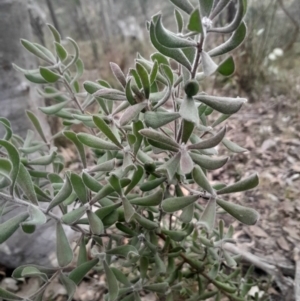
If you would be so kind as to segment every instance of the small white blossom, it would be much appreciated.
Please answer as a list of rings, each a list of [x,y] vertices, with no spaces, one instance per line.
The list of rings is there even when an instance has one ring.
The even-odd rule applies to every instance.
[[[202,20],[202,24],[206,29],[210,29],[211,28],[213,23],[212,20],[207,17],[203,17]]]

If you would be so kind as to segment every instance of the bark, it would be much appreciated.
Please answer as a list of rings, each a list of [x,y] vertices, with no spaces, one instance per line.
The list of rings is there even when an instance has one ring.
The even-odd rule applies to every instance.
[[[51,16],[52,21],[54,26],[58,31],[61,35],[62,37],[62,32],[59,25],[58,21],[56,17],[55,11],[53,7],[52,2],[51,0],[46,0],[47,5]]]
[[[44,116],[37,108],[43,105],[43,101],[37,94],[36,89],[36,85],[31,85],[24,77],[24,75],[18,72],[12,67],[12,62],[25,69],[33,69],[37,68],[37,62],[34,56],[27,52],[20,43],[21,37],[32,41],[32,35],[26,1],[20,0],[2,0],[0,3],[0,102],[1,110],[0,115],[10,120],[15,133],[25,138],[28,128],[32,128],[31,124],[26,115],[25,110],[29,109],[38,115],[46,135],[50,136],[50,128]],[[3,137],[4,130],[1,126],[0,131],[0,137]]]
[[[0,103],[1,109],[0,116],[5,117],[11,121],[14,132],[19,135],[25,137],[27,129],[31,127],[31,124],[25,113],[26,108],[34,111],[38,116],[46,136],[50,136],[50,129],[48,124],[44,115],[39,113],[38,106],[44,106],[43,101],[38,96],[36,92],[36,85],[32,85],[25,79],[23,75],[12,68],[13,62],[25,69],[33,69],[37,68],[37,62],[34,56],[28,53],[20,44],[20,38],[32,40],[32,35],[26,1],[22,0],[0,0]],[[35,233],[30,235],[24,233],[20,229],[4,243],[0,245],[0,263],[8,267],[14,268],[19,265],[27,263],[33,263],[45,265],[51,264],[51,256],[55,251],[55,230],[54,223],[51,221],[38,228]],[[1,217],[1,223],[25,209],[21,207]],[[1,126],[0,131],[0,139],[5,134],[4,130]]]

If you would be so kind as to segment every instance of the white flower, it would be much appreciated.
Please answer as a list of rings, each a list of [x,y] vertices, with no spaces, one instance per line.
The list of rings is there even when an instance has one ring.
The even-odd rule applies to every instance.
[[[202,20],[202,25],[208,29],[210,29],[212,26],[212,22],[213,24],[212,20],[207,17],[203,17]]]
[[[283,56],[284,53],[282,49],[280,48],[276,48],[273,50],[273,54],[277,56],[278,57]]]

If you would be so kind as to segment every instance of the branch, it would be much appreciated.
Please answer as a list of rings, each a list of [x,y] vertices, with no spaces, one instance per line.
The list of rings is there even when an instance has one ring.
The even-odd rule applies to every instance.
[[[293,36],[291,40],[287,45],[284,50],[285,51],[286,51],[290,50],[296,41],[299,33],[299,25],[298,23],[286,8],[283,3],[282,0],[277,0],[278,3],[280,7],[285,14],[290,20],[293,23],[294,27],[294,31]]]

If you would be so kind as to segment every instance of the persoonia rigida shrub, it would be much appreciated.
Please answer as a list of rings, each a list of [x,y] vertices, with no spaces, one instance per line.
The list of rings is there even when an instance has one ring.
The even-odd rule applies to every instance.
[[[222,168],[229,158],[218,156],[217,145],[222,144],[230,152],[238,153],[246,150],[226,138],[226,120],[241,108],[247,99],[213,96],[199,90],[199,82],[217,72],[227,77],[234,73],[235,66],[232,57],[227,54],[242,43],[246,35],[246,26],[243,20],[246,12],[247,0],[238,0],[236,14],[232,22],[224,27],[214,27],[214,23],[229,1],[200,0],[196,7],[187,0],[172,0],[178,32],[172,32],[164,27],[161,14],[154,15],[147,24],[150,40],[156,51],[147,59],[138,54],[132,67],[126,76],[117,64],[110,62],[111,70],[119,84],[119,89],[112,88],[109,83],[101,79],[95,82],[85,81],[81,88],[78,81],[84,70],[77,43],[69,37],[68,41],[74,50],[71,54],[67,52],[56,29],[49,25],[53,38],[53,52],[38,44],[22,39],[21,44],[44,63],[38,70],[27,70],[14,66],[30,81],[39,85],[38,92],[42,97],[56,101],[52,106],[38,108],[47,115],[62,118],[63,129],[47,140],[36,116],[28,110],[27,114],[40,137],[37,141],[30,130],[25,140],[12,133],[9,121],[2,117],[0,121],[7,131],[0,143],[0,195],[2,215],[17,205],[25,210],[0,225],[0,242],[4,243],[19,227],[33,236],[35,228],[53,218],[56,223],[57,268],[32,265],[18,267],[12,275],[17,279],[31,276],[39,277],[44,284],[41,289],[26,300],[40,300],[47,286],[56,275],[68,291],[68,300],[72,299],[77,286],[89,271],[95,268],[104,272],[108,291],[104,300],[140,300],[141,291],[152,291],[162,300],[175,300],[179,294],[186,300],[220,300],[224,296],[231,300],[248,300],[247,294],[253,282],[248,274],[241,280],[237,266],[238,258],[228,253],[223,247],[225,243],[232,242],[233,226],[225,228],[223,220],[216,221],[217,214],[226,212],[242,223],[249,225],[256,223],[258,216],[255,210],[227,201],[225,195],[250,189],[259,185],[256,173],[231,185],[210,183],[207,176],[210,170]],[[60,136],[74,143],[81,161],[81,169],[74,171],[64,169],[63,159],[51,145],[51,141]],[[62,225],[67,225],[79,233],[76,243],[78,256],[76,260]],[[208,35],[225,34],[225,42],[212,49],[207,49],[206,40]],[[0,288],[0,297],[10,300],[23,299]],[[83,131],[76,134],[71,128],[80,124]],[[94,155],[94,160],[87,161],[86,152]],[[59,209],[60,215],[53,213],[54,207]]]

